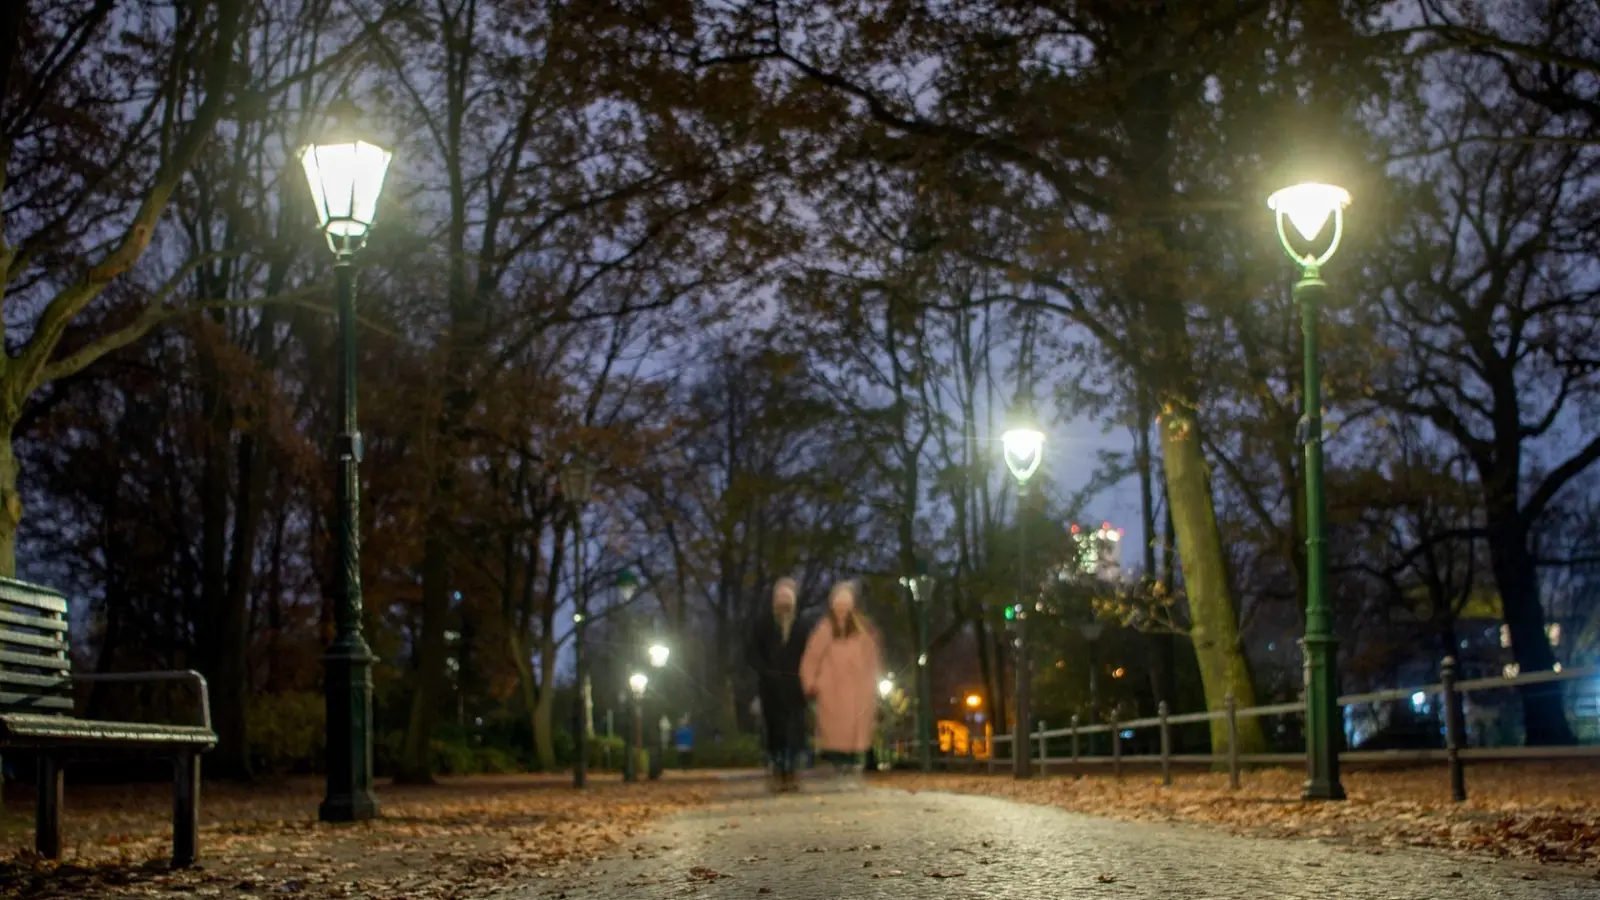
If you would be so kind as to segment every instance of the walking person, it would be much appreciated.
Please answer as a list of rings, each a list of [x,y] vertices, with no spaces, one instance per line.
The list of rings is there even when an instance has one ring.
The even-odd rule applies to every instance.
[[[801,658],[806,645],[803,631],[797,624],[797,585],[792,578],[781,578],[774,587],[770,615],[759,618],[749,641],[746,658],[755,671],[758,683],[758,703],[764,727],[765,746],[771,769],[771,787],[776,793],[798,790],[798,763],[805,746],[807,704],[800,677]]]
[[[680,769],[687,770],[691,767],[694,738],[694,730],[691,724],[689,715],[685,714],[682,718],[674,734],[674,742]]]
[[[873,743],[878,700],[876,687],[880,668],[880,653],[877,632],[857,608],[858,588],[853,581],[837,584],[830,593],[828,614],[812,631],[800,664],[803,690],[816,701],[816,742],[819,753],[842,775],[858,772],[862,755]]]

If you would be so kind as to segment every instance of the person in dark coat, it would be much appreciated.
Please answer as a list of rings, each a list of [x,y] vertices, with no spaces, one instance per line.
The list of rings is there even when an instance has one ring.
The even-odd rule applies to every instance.
[[[807,701],[800,682],[800,661],[805,648],[807,631],[797,624],[797,586],[793,579],[783,577],[774,587],[771,615],[759,619],[750,640],[747,657],[757,675],[767,754],[772,768],[772,786],[775,791],[792,791],[798,788],[798,763],[805,749],[807,738]]]

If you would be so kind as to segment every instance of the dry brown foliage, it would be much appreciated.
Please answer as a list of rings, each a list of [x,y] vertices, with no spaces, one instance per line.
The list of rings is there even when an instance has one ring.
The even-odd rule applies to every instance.
[[[382,819],[349,825],[329,825],[315,821],[321,783],[306,778],[271,786],[207,784],[202,797],[201,864],[174,872],[168,865],[170,792],[164,785],[106,788],[69,786],[65,819],[66,855],[56,864],[33,856],[29,792],[20,791],[9,798],[3,839],[11,855],[0,863],[0,896],[32,898],[131,897],[240,897],[363,898],[370,900],[436,900],[484,896],[493,887],[548,878],[606,853],[661,814],[706,801],[722,792],[713,779],[670,778],[655,783],[624,785],[614,777],[592,777],[588,791],[574,792],[567,777],[525,775],[444,779],[434,787],[379,786]]]
[[[1458,804],[1450,802],[1448,776],[1442,767],[1397,771],[1348,771],[1342,779],[1349,798],[1344,802],[1305,802],[1300,799],[1304,773],[1276,769],[1244,774],[1240,791],[1229,790],[1226,774],[1175,774],[1172,787],[1162,787],[1159,776],[1144,772],[1126,774],[1120,781],[1108,775],[1051,777],[1019,782],[1008,776],[894,774],[882,783],[912,790],[937,790],[990,795],[1122,820],[1216,825],[1238,834],[1340,840],[1375,852],[1387,847],[1419,847],[1582,868],[1600,874],[1600,766],[1577,762],[1468,767],[1468,801]]]

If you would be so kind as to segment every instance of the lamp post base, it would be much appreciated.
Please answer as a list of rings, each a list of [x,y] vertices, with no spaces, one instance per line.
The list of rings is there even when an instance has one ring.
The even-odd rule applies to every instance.
[[[375,659],[358,633],[336,643],[324,658],[327,725],[327,747],[326,751],[327,787],[325,798],[319,808],[319,819],[329,822],[352,822],[375,818],[380,810],[373,789],[372,696],[371,668]]]
[[[319,820],[330,823],[363,821],[375,818],[379,815],[379,808],[376,798],[369,792],[361,791],[326,798],[319,806]]]
[[[1307,776],[1302,796],[1306,800],[1343,800],[1347,797],[1341,783],[1338,754],[1344,740],[1337,701],[1337,675],[1334,665],[1338,640],[1330,635],[1309,635],[1302,641],[1305,657]]]

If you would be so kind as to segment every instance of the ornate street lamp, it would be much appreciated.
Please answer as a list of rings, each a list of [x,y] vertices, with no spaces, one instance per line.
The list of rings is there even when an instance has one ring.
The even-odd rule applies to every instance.
[[[912,599],[916,628],[916,659],[915,682],[917,701],[914,725],[920,767],[923,772],[932,772],[933,726],[931,692],[931,681],[928,670],[928,632],[929,604],[935,580],[928,572],[925,563],[918,559],[915,574],[901,577],[900,582],[908,591]]]
[[[1022,501],[1026,496],[1029,482],[1042,465],[1045,436],[1036,424],[1030,393],[1025,388],[1019,392],[1010,414],[1008,427],[1001,437],[1005,462],[1017,485],[1018,497],[1019,582],[1025,583],[1025,536],[1023,531]],[[1012,744],[1014,777],[1019,780],[1031,778],[1030,701],[1031,666],[1026,638],[1025,614],[1022,601],[1025,589],[1019,588],[1018,602],[1007,612],[1014,630],[1016,697]]]
[[[1036,426],[1030,397],[1023,391],[1012,409],[1008,426],[1001,439],[1006,464],[1021,492],[1041,466],[1045,439],[1045,435]]]
[[[625,568],[617,575],[616,588],[623,605],[629,603],[636,594],[639,586],[637,578],[630,569]]]
[[[362,633],[362,593],[360,567],[359,465],[363,449],[357,415],[354,292],[354,260],[371,230],[392,153],[359,131],[359,111],[346,100],[331,108],[332,128],[298,153],[322,231],[335,257],[339,338],[339,406],[341,433],[335,445],[339,473],[336,483],[335,541],[339,570],[339,594],[334,603],[336,634],[324,657],[326,721],[326,795],[318,811],[321,820],[343,822],[370,819],[379,811],[373,791],[372,694],[371,669],[375,659]]]
[[[584,577],[583,512],[592,493],[596,469],[593,461],[580,456],[562,469],[558,476],[563,497],[572,510],[574,537],[574,635],[575,681],[578,697],[575,704],[574,731],[576,749],[573,770],[573,787],[580,789],[586,787],[587,754],[592,731],[592,699],[584,638],[588,616],[586,582]]]
[[[634,782],[638,780],[638,755],[642,746],[643,728],[643,716],[642,712],[643,700],[649,680],[647,674],[635,673],[629,677],[629,683],[632,693],[632,740],[628,750],[624,773],[625,781]]]
[[[1306,703],[1307,779],[1304,790],[1305,799],[1336,800],[1346,797],[1339,776],[1338,745],[1343,741],[1337,702],[1336,643],[1327,593],[1327,565],[1325,557],[1322,434],[1318,332],[1319,309],[1328,290],[1319,270],[1334,255],[1342,237],[1344,209],[1352,202],[1348,191],[1329,184],[1303,183],[1274,192],[1267,203],[1276,216],[1276,229],[1285,252],[1301,268],[1301,276],[1293,288],[1293,297],[1300,309],[1303,343],[1304,458],[1305,462],[1307,594],[1306,630],[1304,641]],[[1319,238],[1331,218],[1332,232],[1327,245],[1320,253],[1305,249]],[[1296,230],[1303,241],[1292,240],[1286,222]]]

